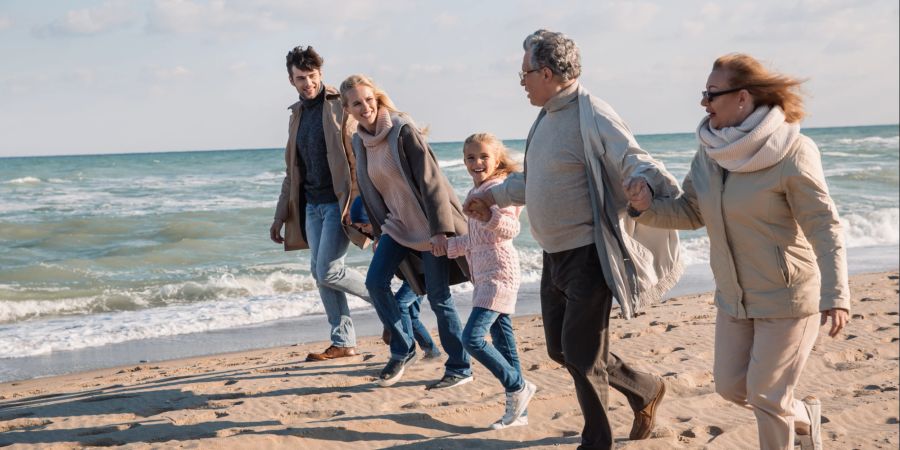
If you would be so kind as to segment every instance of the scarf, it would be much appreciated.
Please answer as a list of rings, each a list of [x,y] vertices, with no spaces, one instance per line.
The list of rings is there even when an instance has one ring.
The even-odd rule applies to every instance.
[[[759,106],[738,126],[714,129],[709,126],[709,117],[705,117],[698,126],[697,133],[698,140],[703,145],[708,156],[724,169],[734,172],[752,172],[768,168],[780,162],[792,147],[799,135],[799,123],[786,123],[783,110],[778,106]]]

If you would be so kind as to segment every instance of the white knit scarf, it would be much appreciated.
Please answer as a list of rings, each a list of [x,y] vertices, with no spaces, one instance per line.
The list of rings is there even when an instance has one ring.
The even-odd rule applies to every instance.
[[[753,172],[773,166],[782,160],[799,136],[799,123],[786,123],[783,110],[778,106],[760,106],[753,111],[740,125],[716,129],[710,128],[708,116],[703,119],[697,128],[697,136],[708,156],[724,169],[735,172]]]

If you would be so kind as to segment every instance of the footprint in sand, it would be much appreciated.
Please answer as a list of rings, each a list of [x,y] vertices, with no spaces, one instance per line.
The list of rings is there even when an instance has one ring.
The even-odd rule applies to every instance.
[[[725,432],[722,428],[715,426],[696,426],[684,431],[680,433],[680,437],[691,439],[699,439],[704,440],[708,443],[715,439],[718,436]]]

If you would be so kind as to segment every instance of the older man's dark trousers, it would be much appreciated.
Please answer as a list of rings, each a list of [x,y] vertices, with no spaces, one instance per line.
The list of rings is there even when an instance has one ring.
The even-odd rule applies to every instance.
[[[543,252],[543,268],[541,284],[541,303],[544,328],[549,356],[567,368],[573,379],[577,396],[584,418],[581,448],[612,449],[613,437],[607,414],[609,385],[624,394],[633,410],[639,411],[655,397],[659,387],[655,376],[632,370],[617,356],[609,352],[609,319],[612,303],[612,293],[605,281],[595,244],[555,253]]]

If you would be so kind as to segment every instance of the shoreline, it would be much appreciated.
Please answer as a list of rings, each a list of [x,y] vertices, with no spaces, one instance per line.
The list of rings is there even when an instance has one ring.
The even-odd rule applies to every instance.
[[[16,382],[0,383],[0,445],[47,446],[57,449],[121,445],[136,449],[181,446],[196,448],[345,448],[349,445],[368,448],[506,448],[576,446],[583,421],[567,370],[547,358],[541,319],[533,314],[513,318],[524,375],[540,387],[529,409],[529,426],[490,431],[487,426],[503,413],[503,389],[484,367],[474,362],[475,382],[448,391],[425,391],[423,385],[439,377],[443,370],[442,361],[423,361],[411,366],[397,386],[378,388],[373,380],[387,359],[387,349],[376,336],[359,339],[360,356],[322,362],[304,362],[305,353],[325,344],[311,343],[117,367]],[[609,409],[618,449],[751,448],[757,440],[753,413],[719,398],[712,384],[712,351],[715,311],[710,293],[683,295],[647,309],[647,313],[629,321],[613,320],[610,325],[611,347],[638,370],[659,373],[669,387],[650,440],[633,442],[626,440],[632,414],[624,397],[611,389]],[[892,449],[900,442],[898,392],[898,329],[898,271],[851,275],[853,322],[837,340],[821,332],[796,395],[816,394],[823,401],[823,439],[829,448]]]
[[[320,342],[328,339],[328,325],[323,314],[278,320],[250,326],[137,340],[35,356],[0,359],[0,383],[67,374],[132,364],[150,363],[298,344]],[[897,269],[900,264],[900,244],[848,248],[848,265],[851,275]],[[670,298],[713,291],[714,284],[708,264],[704,263],[687,267],[680,281],[665,297]],[[522,283],[515,317],[540,313],[539,282]],[[352,311],[358,340],[380,335],[382,327],[372,308]],[[471,309],[471,290],[453,294],[461,320],[465,321]],[[436,323],[429,307],[423,304],[421,319],[429,329],[435,329]]]

